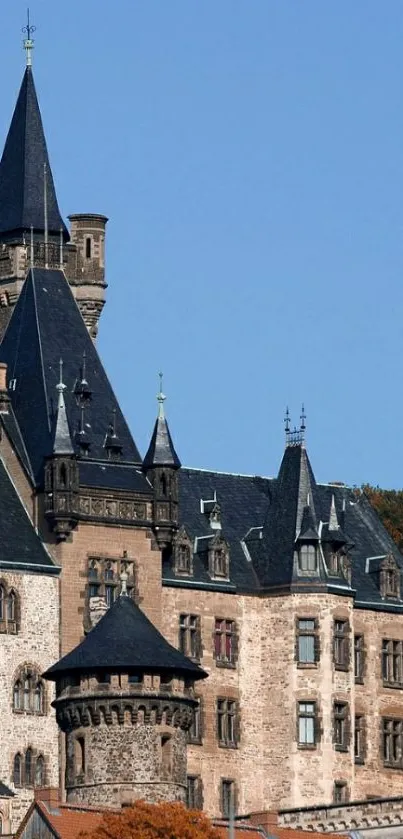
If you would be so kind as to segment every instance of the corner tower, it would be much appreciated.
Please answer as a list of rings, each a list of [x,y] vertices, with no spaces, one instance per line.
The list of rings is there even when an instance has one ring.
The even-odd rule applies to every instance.
[[[5,331],[29,268],[60,268],[64,270],[92,339],[96,337],[99,319],[104,303],[106,283],[104,277],[104,245],[106,217],[98,214],[75,215],[70,217],[72,233],[71,237],[59,209],[32,69],[33,29],[28,23],[24,45],[26,56],[26,67],[0,163],[0,340]]]
[[[123,573],[121,595],[82,643],[45,673],[45,678],[56,681],[56,699],[54,703],[58,724],[65,734],[66,746],[66,768],[65,781],[67,801],[71,802],[118,807],[141,798],[150,802],[186,800],[187,736],[197,702],[194,697],[194,682],[207,676],[204,671],[167,642],[126,592],[126,578]]]

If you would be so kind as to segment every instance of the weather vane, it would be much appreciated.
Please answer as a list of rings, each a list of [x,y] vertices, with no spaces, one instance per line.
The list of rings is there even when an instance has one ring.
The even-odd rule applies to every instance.
[[[34,41],[32,38],[33,33],[36,31],[36,27],[30,24],[30,12],[28,7],[27,12],[27,25],[22,28],[22,32],[27,36],[24,40],[23,45],[26,52],[26,66],[32,66],[32,51],[34,47]]]

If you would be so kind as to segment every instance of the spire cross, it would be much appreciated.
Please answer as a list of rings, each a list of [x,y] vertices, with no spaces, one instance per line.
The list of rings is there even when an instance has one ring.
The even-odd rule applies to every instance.
[[[159,392],[157,396],[157,400],[159,404],[158,418],[160,419],[164,419],[164,404],[166,397],[163,393],[162,391],[162,387],[163,373],[161,372],[159,373],[160,385]]]
[[[34,42],[31,36],[36,31],[36,27],[30,24],[30,11],[28,7],[27,12],[27,25],[22,28],[22,32],[28,36],[24,40],[23,45],[26,52],[26,66],[32,66],[32,50],[34,46]]]

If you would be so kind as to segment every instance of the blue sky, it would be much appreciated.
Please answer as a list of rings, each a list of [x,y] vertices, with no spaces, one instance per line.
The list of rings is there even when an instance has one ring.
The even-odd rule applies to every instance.
[[[202,0],[117,0],[113,3],[71,0],[68,6],[49,0],[31,3],[31,19],[36,24],[34,72],[62,212],[102,212],[109,216],[107,243],[107,304],[102,315],[98,347],[140,449],[145,451],[156,413],[157,372],[164,370],[168,420],[183,464],[219,470],[274,475],[284,450],[283,417],[286,404],[297,423],[302,400],[306,405],[308,449],[317,479],[360,484],[367,481],[387,487],[403,487],[402,405],[403,221],[403,11],[400,0]],[[15,0],[2,8],[0,143],[5,137],[24,68],[21,28],[25,23],[26,4]]]

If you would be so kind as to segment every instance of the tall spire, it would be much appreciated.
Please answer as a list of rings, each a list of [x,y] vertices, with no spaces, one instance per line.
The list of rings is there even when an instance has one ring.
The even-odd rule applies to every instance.
[[[159,373],[160,385],[159,392],[157,396],[158,408],[158,414],[157,418],[148,450],[143,462],[144,469],[149,469],[158,466],[166,466],[175,469],[180,469],[181,463],[175,450],[164,411],[164,404],[166,397],[162,392],[162,373]]]
[[[69,235],[59,210],[48,154],[40,111],[33,78],[31,63],[33,42],[31,36],[34,28],[29,24],[24,29],[28,37],[24,41],[27,57],[27,64],[11,123],[0,164],[0,241],[19,239],[32,228],[36,236],[43,236],[45,231],[45,202],[47,206],[47,223],[49,236],[60,238],[60,229],[62,228],[64,240],[69,241]],[[44,167],[46,167],[46,203],[44,191]]]
[[[32,51],[34,47],[34,41],[31,36],[36,31],[36,27],[30,24],[30,11],[28,7],[27,12],[27,26],[23,27],[22,31],[27,37],[23,40],[23,45],[26,52],[26,66],[31,68],[32,64]]]
[[[59,363],[60,369],[60,378],[56,388],[58,392],[58,401],[55,431],[53,445],[53,455],[73,455],[74,451],[71,439],[64,397],[64,393],[66,386],[63,381],[63,362],[61,358]]]

